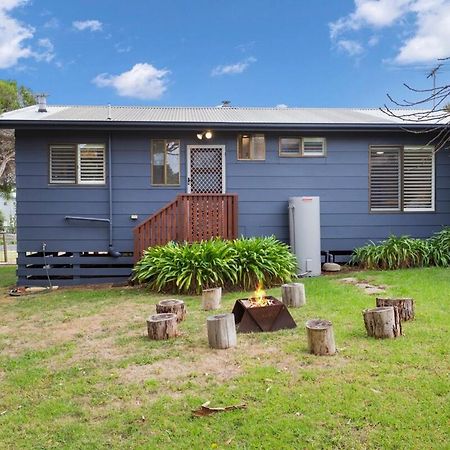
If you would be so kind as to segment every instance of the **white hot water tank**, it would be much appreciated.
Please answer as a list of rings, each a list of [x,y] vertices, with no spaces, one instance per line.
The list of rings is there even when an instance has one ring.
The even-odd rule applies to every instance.
[[[321,244],[320,221],[320,198],[316,196],[304,196],[302,197],[295,197],[289,198],[289,214],[290,244],[292,252],[296,255],[299,266],[300,273],[306,273],[310,276],[319,276],[321,273]]]

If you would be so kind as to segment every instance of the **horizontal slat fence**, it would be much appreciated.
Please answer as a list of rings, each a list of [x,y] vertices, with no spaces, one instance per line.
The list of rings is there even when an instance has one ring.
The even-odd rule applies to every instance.
[[[159,245],[163,245],[171,241],[182,242],[194,242],[209,239],[215,237],[221,237],[225,239],[233,239],[237,237],[238,231],[238,194],[179,194],[177,198],[151,216],[143,222],[134,228],[134,252],[135,260],[138,260],[147,248]]]

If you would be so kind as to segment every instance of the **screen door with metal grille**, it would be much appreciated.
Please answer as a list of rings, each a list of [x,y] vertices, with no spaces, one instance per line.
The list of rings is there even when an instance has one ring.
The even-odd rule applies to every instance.
[[[205,194],[214,193],[225,193],[225,146],[192,145],[187,147],[187,193],[201,193]]]

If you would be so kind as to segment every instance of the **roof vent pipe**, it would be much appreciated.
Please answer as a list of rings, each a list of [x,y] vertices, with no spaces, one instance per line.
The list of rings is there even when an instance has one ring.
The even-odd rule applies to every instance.
[[[111,104],[108,104],[108,113],[107,120],[112,120],[112,113]]]
[[[41,94],[36,94],[36,96],[35,97],[38,103],[38,112],[47,112],[47,100],[48,94],[43,93]]]

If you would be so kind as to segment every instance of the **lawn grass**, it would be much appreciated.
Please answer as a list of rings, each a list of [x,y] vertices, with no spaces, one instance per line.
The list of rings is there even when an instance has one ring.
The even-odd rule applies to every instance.
[[[238,348],[218,352],[207,347],[205,321],[209,313],[201,311],[199,298],[184,296],[188,311],[187,320],[181,324],[181,336],[174,340],[159,342],[146,340],[145,318],[154,311],[154,304],[163,297],[137,288],[65,289],[51,293],[20,298],[0,297],[0,448],[48,449],[53,448],[86,449],[120,448],[205,449],[211,448],[268,449],[333,448],[363,449],[368,448],[443,449],[449,446],[449,336],[450,270],[430,269],[356,273],[356,277],[388,286],[388,295],[415,297],[416,303],[416,321],[403,324],[405,336],[395,340],[378,341],[366,337],[361,314],[362,309],[373,306],[374,299],[356,288],[338,282],[337,277],[306,278],[307,305],[290,311],[299,325],[297,329],[270,333],[238,335]],[[333,321],[339,354],[332,357],[315,357],[306,353],[305,321],[316,316]],[[248,408],[202,418],[193,418],[190,412],[209,399],[214,406],[246,403]],[[0,285],[4,288],[13,281],[15,268],[0,267]],[[224,295],[222,311],[231,311],[235,299],[245,297],[247,293],[233,293]],[[279,288],[268,292],[278,297]]]
[[[16,266],[15,266],[4,265],[0,266],[0,289],[2,288],[6,288],[15,284],[16,280]]]

